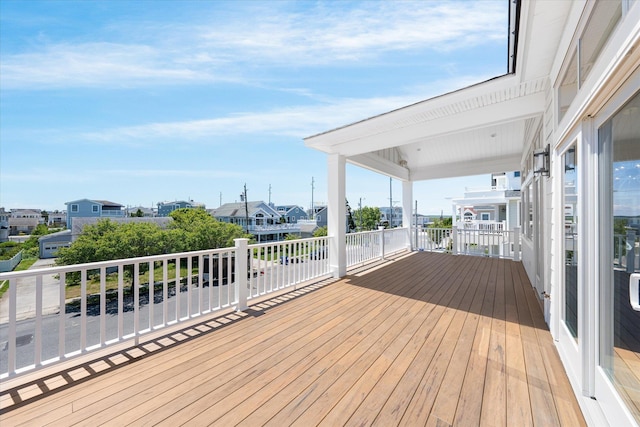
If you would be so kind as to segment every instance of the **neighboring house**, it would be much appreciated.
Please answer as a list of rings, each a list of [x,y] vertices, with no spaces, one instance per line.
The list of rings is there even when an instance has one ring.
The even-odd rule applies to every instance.
[[[402,207],[393,207],[393,211],[389,206],[379,207],[381,214],[381,220],[380,218],[381,223],[388,224],[390,228],[394,228],[402,226],[402,222],[403,218],[402,211],[403,213]],[[389,214],[392,210],[392,215]]]
[[[273,206],[274,208],[282,218],[284,218],[286,223],[296,223],[300,220],[307,220],[307,214],[304,209],[299,206],[295,205],[280,205],[278,206]]]
[[[74,218],[122,218],[126,215],[123,209],[123,205],[105,200],[100,200],[81,199],[65,203],[67,206],[67,228],[71,230]]]
[[[141,206],[138,206],[134,207],[127,207],[125,210],[125,216],[130,217],[137,216],[137,215],[139,211],[142,213],[142,217],[154,217],[158,216],[155,209]]]
[[[268,204],[262,201],[255,201],[244,203],[246,202],[227,203],[215,209],[209,210],[210,214],[220,221],[239,225],[249,233],[255,236],[258,241],[276,241],[284,239],[287,234],[300,234],[300,227],[294,223],[280,223],[281,216],[279,212]]]
[[[185,208],[199,208],[204,209],[206,208],[205,204],[196,202],[192,200],[188,201],[180,200],[182,201],[163,202],[157,203],[157,216],[161,217],[165,217],[175,210]]]
[[[48,227],[66,227],[67,223],[67,213],[64,211],[56,211],[48,213]]]
[[[69,229],[42,236],[38,239],[39,245],[39,257],[42,259],[52,258],[56,257],[59,249],[69,247],[72,241],[72,231]]]
[[[44,223],[44,219],[42,216],[42,211],[39,209],[12,209],[9,218],[9,235],[27,234],[31,234],[38,225]]]
[[[521,210],[520,171],[505,173],[495,173],[491,175],[491,186],[476,188],[467,188],[464,197],[452,200],[454,224],[458,227],[466,228],[497,229],[512,230],[516,227],[520,227],[521,221]]]
[[[9,219],[10,213],[6,212],[4,208],[0,208],[0,243],[4,242],[9,240]]]
[[[313,210],[313,217],[318,227],[326,227],[328,223],[327,206],[315,206]]]
[[[509,33],[506,74],[482,82],[305,138],[306,145],[327,154],[328,197],[331,217],[340,218],[343,214],[347,162],[402,181],[403,224],[409,225],[415,182],[504,171],[521,171],[520,216],[515,205],[504,204],[505,212],[493,211],[495,220],[521,217],[521,260],[553,338],[552,342],[559,354],[581,408],[590,425],[640,426],[640,292],[640,230],[638,226],[640,215],[640,0],[531,1],[509,1],[509,21],[503,30]],[[331,270],[336,278],[346,275],[346,254],[341,244],[330,245]],[[329,221],[328,233],[341,243],[345,237],[341,221]],[[473,204],[476,215],[484,213],[477,206],[490,206],[483,200]],[[502,200],[510,198],[506,189]]]

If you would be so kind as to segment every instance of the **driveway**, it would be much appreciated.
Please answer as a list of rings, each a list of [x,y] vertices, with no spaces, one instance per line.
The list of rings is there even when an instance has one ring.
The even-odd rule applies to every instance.
[[[17,320],[23,320],[31,317],[35,317],[36,299],[35,297],[36,291],[35,277],[20,279],[17,282]],[[52,314],[59,312],[59,283],[54,275],[45,275],[43,278],[43,314]],[[6,292],[0,301],[0,323],[7,323],[9,314],[9,292]],[[54,265],[56,259],[39,259],[30,268],[30,270],[50,267]]]

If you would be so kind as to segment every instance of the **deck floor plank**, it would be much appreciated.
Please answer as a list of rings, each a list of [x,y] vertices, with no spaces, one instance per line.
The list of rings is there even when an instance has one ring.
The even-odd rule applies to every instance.
[[[213,316],[200,324],[104,358],[82,360],[82,364],[41,380],[43,384],[65,383],[65,379],[85,377],[21,403],[16,395],[26,396],[42,387],[38,380],[21,388],[3,385],[0,394],[0,425],[277,425],[352,425],[430,425],[439,426],[458,425],[579,426],[586,425],[522,265],[508,260],[418,252],[352,275],[305,292],[300,290],[253,305],[247,312]],[[94,373],[89,366],[108,363],[109,357],[125,361]]]

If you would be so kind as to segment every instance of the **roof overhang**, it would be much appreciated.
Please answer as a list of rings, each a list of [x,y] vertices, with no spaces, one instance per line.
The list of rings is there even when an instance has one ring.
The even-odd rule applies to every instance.
[[[545,79],[521,84],[515,75],[507,75],[412,105],[344,127],[306,138],[307,146],[329,153],[343,154],[349,162],[403,180],[419,180],[505,171],[520,169],[525,130],[543,114],[545,103],[544,91]]]
[[[511,57],[508,69],[511,73],[462,89],[423,101],[339,128],[305,138],[307,146],[329,154],[335,153],[345,156],[347,162],[402,180],[412,181],[509,171],[521,169],[527,139],[541,124],[546,105],[545,94],[549,84],[549,74],[569,9],[565,4],[558,8],[554,2],[515,2],[519,9],[510,11],[509,31],[518,31],[519,37],[510,37],[509,56],[517,53],[518,61]]]

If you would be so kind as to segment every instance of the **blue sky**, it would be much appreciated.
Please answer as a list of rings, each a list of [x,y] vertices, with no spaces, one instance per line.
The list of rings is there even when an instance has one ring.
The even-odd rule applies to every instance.
[[[0,9],[0,207],[15,208],[65,209],[65,202],[83,198],[104,199],[132,206],[150,206],[160,201],[193,199],[213,208],[222,203],[237,201],[246,182],[249,200],[269,200],[275,203],[310,206],[312,177],[315,181],[314,201],[326,201],[326,155],[304,146],[303,138],[506,73],[507,59],[507,1],[268,1],[1,1]],[[465,186],[490,185],[487,176],[420,182],[413,189],[421,214],[451,213],[449,198],[462,196]],[[389,206],[389,178],[348,165],[347,172],[347,198],[354,209],[361,197],[367,206]],[[393,202],[401,200],[401,183],[393,181]]]

